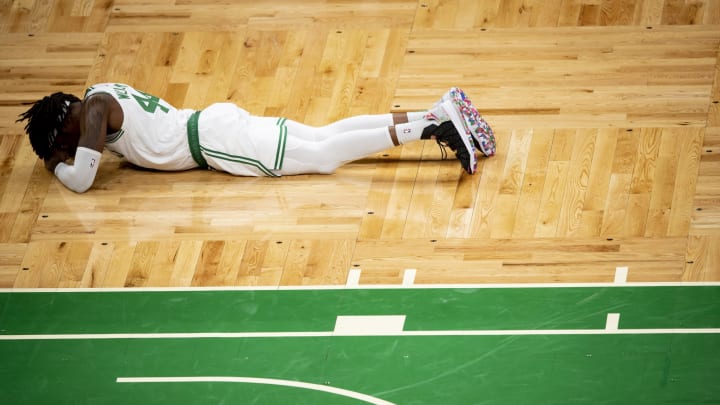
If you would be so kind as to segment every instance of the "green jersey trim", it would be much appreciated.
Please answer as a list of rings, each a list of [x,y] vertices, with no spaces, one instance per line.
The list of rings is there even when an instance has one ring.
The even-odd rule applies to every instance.
[[[263,165],[260,161],[242,156],[234,155],[214,150],[201,146],[201,150],[208,156],[218,159],[236,163],[239,163],[255,167],[261,171],[264,175],[271,177],[279,177],[279,176]]]
[[[246,165],[255,167],[259,170],[265,175],[271,177],[280,177],[274,173],[259,161],[257,160],[242,156],[234,155],[227,153],[211,149],[201,146],[202,151],[207,155],[215,158],[216,159],[225,160],[229,162],[240,163]]]
[[[123,129],[120,129],[120,130],[114,133],[110,133],[106,134],[106,138],[105,140],[106,144],[110,144],[114,143],[120,139],[124,134],[125,133]]]

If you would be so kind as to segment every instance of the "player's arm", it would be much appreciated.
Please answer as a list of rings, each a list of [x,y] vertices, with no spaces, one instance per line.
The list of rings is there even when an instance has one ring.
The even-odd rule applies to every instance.
[[[79,126],[80,126],[80,134],[74,158],[74,162],[71,166],[62,161],[55,166],[54,173],[64,185],[75,192],[82,193],[89,189],[93,183],[96,175],[104,146],[111,105],[114,100],[110,95],[98,94],[86,98],[82,103]],[[61,155],[58,159],[62,159]]]

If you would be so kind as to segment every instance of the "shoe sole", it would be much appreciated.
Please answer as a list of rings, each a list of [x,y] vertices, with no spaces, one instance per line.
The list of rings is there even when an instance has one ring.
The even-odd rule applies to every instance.
[[[462,141],[466,149],[469,152],[470,160],[469,174],[474,174],[477,170],[477,160],[475,154],[475,148],[472,141],[471,142],[472,136],[471,131],[466,122],[466,118],[462,117],[457,107],[450,101],[444,101],[441,105],[450,118]]]
[[[476,147],[486,156],[493,156],[496,151],[496,145],[493,130],[489,125],[482,117],[478,111],[467,97],[462,89],[454,87],[447,93],[450,97],[445,100],[454,103],[463,113],[463,118],[470,134],[474,141]]]

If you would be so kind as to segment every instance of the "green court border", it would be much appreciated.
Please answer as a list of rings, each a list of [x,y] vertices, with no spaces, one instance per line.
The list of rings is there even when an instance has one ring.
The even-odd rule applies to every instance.
[[[712,383],[720,377],[720,334],[694,334],[620,335],[611,333],[600,336],[370,336],[277,337],[272,339],[240,338],[152,339],[149,347],[173,357],[173,351],[207,350],[208,358],[172,359],[169,364],[176,370],[185,369],[194,361],[207,371],[206,375],[237,376],[236,363],[248,361],[252,370],[262,370],[263,356],[256,356],[247,360],[231,355],[241,347],[249,353],[277,353],[309,362],[322,356],[329,356],[311,367],[309,384],[327,385],[362,393],[393,403],[573,403],[618,403],[618,397],[635,403],[692,402],[711,402],[720,399],[720,389]],[[198,297],[214,295],[226,296],[251,294],[258,297],[280,294],[296,311],[288,319],[304,311],[303,301],[311,296],[341,294],[347,299],[326,312],[330,318],[359,303],[376,300],[386,293],[427,295],[423,305],[439,306],[444,292],[462,293],[472,290],[484,297],[503,297],[509,303],[526,293],[539,294],[542,302],[552,303],[552,290],[560,289],[581,307],[592,302],[597,294],[620,294],[635,289],[641,293],[692,289],[687,298],[669,296],[640,306],[658,310],[651,319],[628,326],[643,327],[670,326],[680,318],[663,316],[663,306],[678,300],[705,307],[712,314],[710,323],[705,323],[691,307],[682,310],[684,327],[720,327],[720,295],[713,294],[720,283],[587,283],[583,284],[444,285],[231,287],[99,289],[0,289],[0,319],[7,320],[9,296],[18,299],[16,308],[27,308],[27,303],[37,299],[67,300],[71,308],[74,297],[152,296],[165,298],[178,293]],[[124,403],[129,400],[141,403],[180,403],[198,392],[213,398],[259,398],[271,403],[358,403],[362,401],[309,393],[298,400],[298,389],[290,387],[252,387],[248,385],[208,381],[192,383],[184,387],[171,384],[99,384],[98,389],[121,394],[122,400],[94,396],[90,403]],[[33,353],[53,357],[62,365],[62,356],[92,362],[86,353],[90,348],[105,347],[125,354],[119,358],[106,352],[104,361],[126,373],[115,377],[138,377],[145,339],[112,339],[67,340],[73,344],[63,353],[56,353],[63,341],[0,341],[0,352],[8,354],[31,348]],[[0,402],[5,390],[16,403],[41,403],[43,391],[20,398],[20,389],[30,390],[33,385],[20,355],[15,360],[8,355],[8,369],[0,370],[0,381],[15,378],[19,387],[5,388],[0,382]],[[419,330],[429,326],[442,329],[445,312],[418,321],[419,309],[409,314],[405,330]],[[396,364],[384,364],[381,381],[370,385],[357,370],[370,369],[384,360],[374,354],[384,352],[400,361]],[[405,375],[408,367],[418,372],[420,380],[438,382],[449,392],[444,394]],[[102,367],[94,366],[92,375],[85,370],[69,378],[69,385],[104,374]],[[54,403],[77,403],[76,391],[70,389]],[[444,352],[448,339],[464,350],[453,355]],[[588,325],[574,325],[581,328],[603,328],[600,315]],[[287,377],[292,380],[294,376],[274,376],[275,370],[265,369],[259,378]],[[321,319],[315,327],[319,330],[333,330],[327,319]],[[548,323],[544,319],[545,327],[573,327],[573,322]],[[582,298],[586,288],[600,288],[590,297]],[[542,372],[555,377],[558,381],[540,381]],[[621,308],[621,324],[633,316]],[[164,400],[147,401],[161,389]],[[149,367],[162,377],[162,364]],[[42,368],[57,373],[63,372],[50,364]],[[491,313],[506,304],[501,302],[486,310]],[[188,317],[192,321],[201,320],[201,312]],[[464,306],[471,309],[477,302],[469,299]],[[416,308],[413,300],[407,300],[407,309]],[[635,386],[650,382],[656,384],[640,389]],[[338,366],[349,361],[354,362],[351,368]],[[619,396],[607,396],[607,390],[615,390]],[[292,348],[302,341],[301,353]],[[380,308],[373,313],[387,313],[387,308]],[[574,383],[563,382],[573,378],[581,378]],[[434,371],[433,364],[445,365]],[[528,313],[525,323],[535,315]]]

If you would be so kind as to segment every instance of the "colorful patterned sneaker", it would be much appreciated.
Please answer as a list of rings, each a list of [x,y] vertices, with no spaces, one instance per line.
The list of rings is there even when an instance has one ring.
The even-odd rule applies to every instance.
[[[428,115],[431,115],[438,111],[438,107],[447,102],[449,102],[456,106],[461,113],[466,131],[471,135],[474,145],[478,149],[486,156],[493,156],[496,151],[496,144],[493,130],[489,125],[482,117],[461,88],[453,87],[447,92],[433,108]]]

